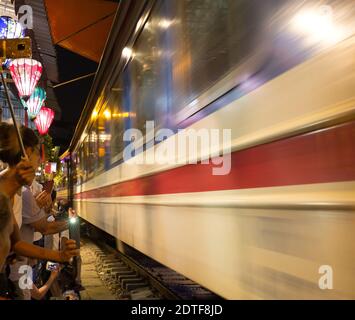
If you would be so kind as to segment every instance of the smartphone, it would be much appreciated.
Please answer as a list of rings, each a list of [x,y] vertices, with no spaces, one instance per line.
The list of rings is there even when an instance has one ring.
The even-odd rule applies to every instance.
[[[50,271],[59,270],[59,263],[56,263],[48,261],[46,265],[46,270]]]
[[[43,191],[45,191],[50,194],[52,193],[54,185],[54,181],[52,180],[50,181],[48,181],[43,184]]]
[[[31,40],[28,36],[24,38],[18,39],[0,39],[0,58],[5,59],[31,58],[32,56],[32,45]]]

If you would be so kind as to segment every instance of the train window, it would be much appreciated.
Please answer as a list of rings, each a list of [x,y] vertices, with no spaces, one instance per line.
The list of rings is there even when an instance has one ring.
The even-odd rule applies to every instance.
[[[85,181],[87,181],[89,177],[90,159],[90,150],[89,145],[90,147],[89,139],[89,135],[88,135],[85,140],[85,173]]]
[[[131,113],[125,111],[123,104],[123,89],[122,78],[119,78],[114,88],[111,89],[111,93],[109,102],[111,113],[111,139],[110,143],[111,157],[111,163],[113,163],[120,159],[121,154],[124,148],[123,140],[123,136],[125,127],[125,122],[131,115]]]
[[[82,145],[81,143],[80,146],[78,150],[77,151],[78,160],[77,167],[77,172],[78,178],[77,185],[79,185],[83,183],[83,177],[82,173],[83,165]]]
[[[157,127],[164,122],[167,112],[167,83],[165,77],[164,69],[166,64],[164,61],[164,36],[165,30],[158,27],[160,17],[161,7],[157,6],[154,11],[150,20],[146,24],[134,46],[133,51],[134,53],[133,58],[129,66],[129,71],[131,86],[131,98],[132,112],[137,115],[132,122],[133,127],[145,132],[145,127],[146,121],[155,121]]]
[[[90,156],[89,139],[89,135],[87,135],[84,141],[83,148],[84,160],[83,164],[84,170],[83,175],[84,173],[84,181],[87,181],[88,177],[88,173],[90,166],[90,161],[91,157]]]
[[[79,175],[80,179],[79,180],[78,185],[84,182],[85,178],[85,174],[84,153],[84,147],[83,143],[82,143],[79,149]]]
[[[246,0],[182,0],[169,2],[171,17],[160,22],[162,28],[170,29],[173,41],[172,56],[172,79],[173,83],[171,112],[175,115],[190,104],[194,105],[195,99],[244,62],[246,58],[250,56],[257,43],[263,30],[263,23],[266,19],[266,13],[264,9],[264,1]]]
[[[105,166],[105,160],[108,155],[109,157],[109,148],[108,150],[107,145],[109,142],[108,136],[109,134],[109,125],[111,117],[111,112],[109,108],[105,105],[101,108],[99,115],[97,119],[97,158],[98,156],[97,170],[100,171],[104,170]]]
[[[92,126],[90,130],[89,139],[89,158],[87,159],[88,163],[88,179],[90,179],[95,176],[95,172],[97,167],[98,159],[98,139],[96,127],[97,127],[97,122],[95,121]]]
[[[72,181],[73,185],[77,185],[79,179],[78,174],[79,158],[77,153],[73,153],[72,172]]]
[[[76,181],[75,185],[80,185],[81,183],[81,158],[81,146],[75,153],[75,158],[74,156],[75,162],[75,177],[76,177],[75,181]]]

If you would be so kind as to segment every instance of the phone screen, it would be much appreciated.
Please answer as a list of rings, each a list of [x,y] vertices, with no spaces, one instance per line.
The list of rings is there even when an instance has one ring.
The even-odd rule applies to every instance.
[[[50,271],[58,270],[59,268],[59,264],[57,263],[52,262],[48,261],[46,267],[47,270]]]

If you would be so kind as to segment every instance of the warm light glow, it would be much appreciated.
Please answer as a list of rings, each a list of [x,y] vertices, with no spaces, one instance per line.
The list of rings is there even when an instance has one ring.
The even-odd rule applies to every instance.
[[[294,17],[292,21],[292,25],[294,29],[297,33],[302,35],[306,37],[306,41],[312,44],[321,42],[328,43],[334,43],[340,40],[342,33],[339,26],[337,26],[334,22],[333,10],[331,6],[325,5],[316,8],[310,8],[302,10]]]
[[[101,142],[110,141],[111,139],[111,135],[109,134],[99,134],[99,141]]]
[[[25,109],[27,109],[28,114],[31,119],[37,118],[36,117],[40,111],[43,104],[46,98],[46,93],[44,89],[39,87],[37,87],[27,102],[25,102],[22,98],[21,101]]]
[[[41,63],[33,59],[15,59],[10,63],[9,68],[12,77],[19,92],[20,97],[30,97],[34,91],[37,84],[41,77],[43,68]]]
[[[116,118],[128,118],[132,115],[128,112],[124,112],[126,113],[117,113],[113,114],[113,117]]]
[[[110,110],[105,110],[103,114],[105,115],[103,116],[107,119],[110,119],[111,118],[111,114]]]
[[[39,113],[34,121],[35,124],[37,129],[41,135],[45,135],[48,133],[49,129],[53,122],[55,113],[52,109],[46,107],[42,107],[41,111]]]
[[[163,19],[159,21],[158,26],[163,29],[168,29],[173,23],[173,21],[171,20],[165,19]]]
[[[94,120],[98,117],[98,113],[97,110],[94,110],[92,114],[92,119]]]
[[[101,147],[98,149],[98,154],[99,158],[103,158],[105,155],[105,148]]]
[[[89,139],[89,142],[95,143],[99,140],[98,139],[96,132],[92,132]]]
[[[131,59],[133,56],[133,50],[131,48],[127,47],[125,47],[122,52],[122,57],[127,60]]]
[[[147,14],[146,14],[140,18],[136,26],[135,32],[137,33],[140,30],[144,23],[146,21],[149,14],[148,12]]]

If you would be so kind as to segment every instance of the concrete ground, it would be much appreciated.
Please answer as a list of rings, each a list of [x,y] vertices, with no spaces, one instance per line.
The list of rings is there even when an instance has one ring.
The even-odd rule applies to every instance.
[[[116,300],[115,296],[112,294],[99,277],[95,268],[95,256],[89,246],[84,243],[81,248],[82,266],[82,272],[81,276],[82,280],[82,286],[86,289],[80,293],[82,300]]]

